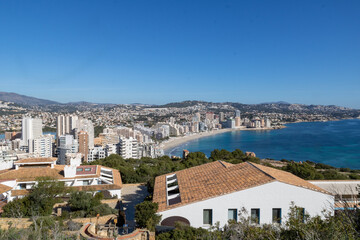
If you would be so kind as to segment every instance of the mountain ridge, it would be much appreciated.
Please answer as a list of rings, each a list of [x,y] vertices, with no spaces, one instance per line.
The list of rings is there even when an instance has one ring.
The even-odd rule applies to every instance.
[[[266,108],[272,108],[276,107],[285,108],[289,108],[290,110],[299,109],[299,110],[305,107],[309,110],[311,109],[324,108],[335,108],[343,110],[350,110],[354,108],[350,108],[332,105],[320,105],[312,104],[308,105],[304,104],[292,104],[284,101],[268,102],[261,103],[255,104],[247,104],[236,102],[214,102],[195,100],[188,100],[176,102],[172,102],[164,104],[144,104],[140,103],[126,104],[104,103],[95,103],[84,101],[78,101],[74,102],[62,103],[55,101],[33,97],[28,96],[19,94],[12,92],[0,92],[0,101],[11,102],[24,106],[34,107],[39,106],[41,107],[52,106],[108,106],[123,105],[144,106],[156,108],[176,108],[189,107],[201,104],[210,106],[213,105],[229,105],[235,108],[239,109],[244,110],[250,106],[258,106]]]

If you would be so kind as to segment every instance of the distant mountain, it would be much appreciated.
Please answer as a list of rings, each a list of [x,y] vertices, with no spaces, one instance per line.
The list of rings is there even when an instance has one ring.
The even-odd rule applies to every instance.
[[[262,104],[281,104],[290,105],[290,103],[283,101],[279,101],[275,102],[271,102],[259,103]]]
[[[176,108],[181,108],[194,106],[200,104],[210,104],[211,102],[200,101],[190,100],[186,100],[188,101],[177,102],[169,103],[162,105],[154,105],[151,107],[158,108],[167,108],[171,107]]]
[[[1,101],[12,102],[20,105],[31,106],[43,106],[59,104],[61,104],[55,101],[54,101],[36,98],[18,94],[16,93],[4,92],[0,92],[0,99]]]

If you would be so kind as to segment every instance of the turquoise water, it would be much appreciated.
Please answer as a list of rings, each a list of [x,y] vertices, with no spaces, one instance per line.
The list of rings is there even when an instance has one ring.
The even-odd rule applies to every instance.
[[[56,132],[45,132],[42,134],[50,134],[55,136],[56,138]],[[4,139],[5,138],[5,134],[0,134],[0,139]]]
[[[166,154],[180,156],[182,155],[182,150],[197,151],[204,152],[208,157],[213,149],[225,149],[232,151],[238,148],[244,151],[248,151],[255,152],[257,156],[261,158],[284,159],[299,161],[309,160],[314,162],[323,163],[338,167],[347,167],[356,169],[360,169],[360,119],[352,119],[339,121],[299,123],[288,124],[286,128],[278,130],[240,131],[229,132],[202,138],[185,143],[167,151]]]

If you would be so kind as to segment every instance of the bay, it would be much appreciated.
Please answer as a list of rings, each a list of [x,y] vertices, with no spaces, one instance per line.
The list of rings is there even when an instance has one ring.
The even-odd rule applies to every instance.
[[[182,156],[183,148],[193,152],[197,151],[204,152],[208,157],[213,149],[224,149],[232,151],[238,148],[244,151],[256,152],[257,157],[264,158],[269,158],[279,160],[284,159],[298,161],[304,161],[309,160],[314,162],[327,164],[338,167],[347,167],[355,169],[360,169],[360,119],[351,119],[347,120],[322,122],[307,122],[287,124],[285,129],[276,130],[238,131],[228,132],[198,139],[187,142],[164,152],[169,155]]]

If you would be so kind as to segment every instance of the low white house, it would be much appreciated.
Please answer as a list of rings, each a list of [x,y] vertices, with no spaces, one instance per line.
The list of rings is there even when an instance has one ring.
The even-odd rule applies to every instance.
[[[97,165],[85,165],[80,166],[74,165],[56,165],[56,158],[31,158],[19,160],[14,163],[16,169],[12,169],[0,171],[0,202],[6,203],[16,198],[20,198],[26,195],[29,191],[37,182],[37,178],[42,177],[49,177],[64,182],[66,186],[73,188],[79,191],[84,191],[93,192],[102,191],[114,197],[121,198],[122,183],[120,174],[118,170]]]
[[[360,184],[360,180],[352,180],[314,180],[308,181],[311,183],[331,193],[335,196],[335,211],[344,210],[344,208],[349,209],[360,206],[359,188]]]
[[[238,220],[240,210],[244,208],[254,223],[281,223],[285,222],[292,202],[297,206],[302,208],[309,216],[322,215],[322,210],[326,209],[333,212],[334,196],[328,192],[290,173],[261,165],[248,162],[237,164],[232,164],[221,161],[214,162],[160,176],[155,179],[153,201],[159,204],[158,214],[162,215],[161,226],[174,226],[174,222],[182,222],[191,226],[207,228],[218,222],[222,228],[231,219]]]

